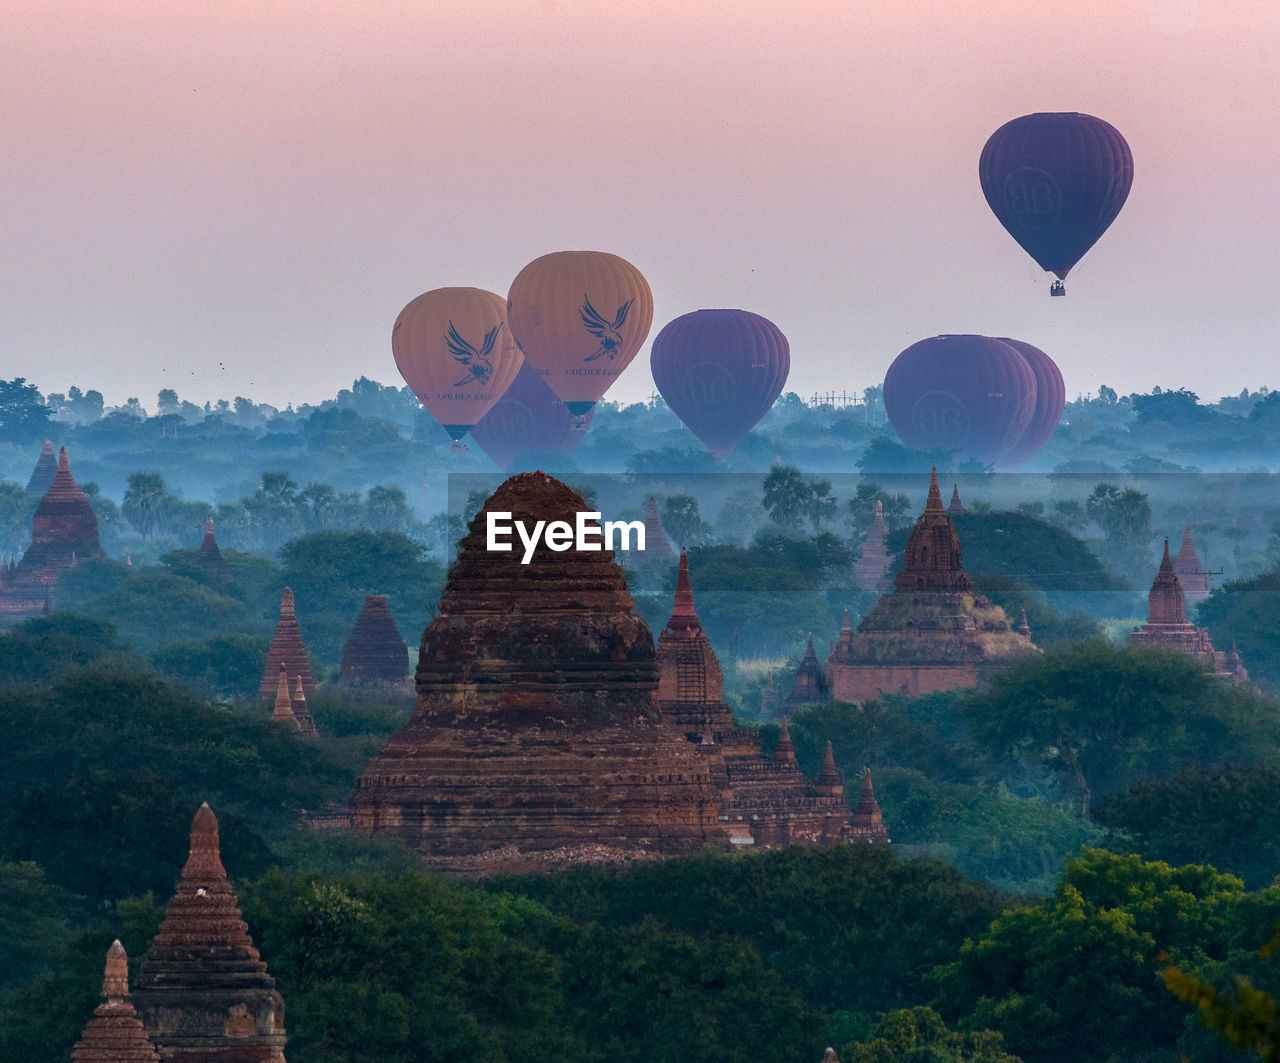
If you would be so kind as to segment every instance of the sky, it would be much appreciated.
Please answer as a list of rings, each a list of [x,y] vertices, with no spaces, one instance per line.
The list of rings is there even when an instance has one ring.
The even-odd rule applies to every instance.
[[[792,365],[787,388],[802,395],[875,386],[900,350],[930,335],[973,332],[1026,339],[1056,358],[1072,397],[1107,384],[1122,393],[1186,386],[1207,400],[1279,383],[1280,6],[1271,1],[947,0],[468,0],[450,5],[419,0],[183,0],[6,0],[0,49],[0,379],[22,376],[45,392],[98,388],[112,405],[136,395],[149,410],[162,387],[197,402],[242,396],[280,406],[327,399],[361,375],[399,386],[389,339],[398,310],[421,291],[460,284],[505,293],[521,266],[550,250],[599,249],[623,256],[643,271],[655,294],[654,334],[670,319],[701,307],[739,307],[767,316],[789,337]],[[1117,126],[1135,155],[1135,185],[1119,218],[1067,278],[1068,298],[1050,300],[1045,276],[991,216],[976,178],[985,139],[1008,119],[1034,111],[1086,111]],[[647,344],[606,398],[636,402],[652,393]]]

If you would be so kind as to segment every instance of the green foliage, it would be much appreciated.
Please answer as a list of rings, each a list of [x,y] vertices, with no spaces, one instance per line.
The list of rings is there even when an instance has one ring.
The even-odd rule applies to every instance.
[[[1008,910],[981,937],[963,944],[957,959],[940,967],[934,974],[940,1010],[969,1029],[999,1031],[1013,1053],[1049,1063],[1118,1059],[1161,1050],[1172,1060],[1186,1012],[1158,983],[1161,955],[1192,957],[1223,946],[1229,915],[1244,894],[1239,880],[1201,867],[1176,868],[1088,849],[1081,858],[1070,862],[1055,893],[1034,907]]]
[[[1048,774],[1087,816],[1091,801],[1129,788],[1143,778],[1173,776],[1186,764],[1215,768],[1230,760],[1253,762],[1273,756],[1280,747],[1280,715],[1269,700],[1245,687],[1233,687],[1214,678],[1200,662],[1174,651],[1124,649],[1099,640],[1076,644],[1030,659],[995,677],[988,693],[974,695],[962,704],[976,743],[993,754]]]
[[[11,863],[0,861],[0,911],[5,915],[0,921],[0,992],[27,981],[40,972],[49,969],[52,959],[69,941],[71,930],[65,914],[71,902],[65,890],[48,882],[43,870],[34,862]]]
[[[160,674],[178,681],[198,693],[214,697],[249,699],[257,696],[270,642],[266,635],[224,634],[215,635],[201,641],[163,643],[151,654],[151,663]]]
[[[53,427],[50,413],[38,388],[25,382],[25,378],[17,377],[12,380],[0,380],[0,442],[22,443],[41,440],[49,435]]]
[[[951,1031],[936,1012],[926,1006],[892,1011],[882,1016],[872,1031],[870,1040],[864,1043],[847,1044],[838,1055],[847,1063],[1021,1063],[1021,1059],[1004,1052],[1002,1035],[989,1031],[962,1034]]]
[[[1232,581],[1214,589],[1207,600],[1200,603],[1196,614],[1198,621],[1207,627],[1218,648],[1228,648],[1235,642],[1252,679],[1280,688],[1280,572],[1273,571],[1245,580]]]
[[[1109,831],[1106,847],[1176,864],[1208,864],[1241,877],[1251,889],[1272,884],[1280,873],[1280,838],[1275,829],[1275,810],[1280,807],[1280,766],[1272,763],[1246,767],[1230,767],[1217,774],[1187,769],[1173,779],[1147,779],[1122,794],[1113,796],[1096,808],[1093,818]]]
[[[960,942],[981,932],[1004,906],[999,895],[933,860],[900,861],[882,846],[845,846],[827,850],[790,849],[746,854],[707,853],[694,857],[625,869],[581,867],[550,877],[504,877],[491,880],[490,889],[522,894],[580,922],[599,922],[608,932],[655,923],[672,932],[702,938],[730,935],[749,943],[789,989],[814,1007],[830,1011],[853,1004],[872,1012],[928,1000],[923,975],[933,965],[952,957]],[[875,957],[874,963],[849,962],[859,956]]]
[[[111,657],[118,658],[122,653],[117,641],[115,627],[108,622],[57,611],[47,617],[34,618],[17,625],[8,632],[0,636],[0,685],[51,682],[69,669]]]

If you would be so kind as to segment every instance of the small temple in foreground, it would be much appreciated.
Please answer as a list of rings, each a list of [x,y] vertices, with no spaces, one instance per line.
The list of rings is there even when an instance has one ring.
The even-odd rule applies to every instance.
[[[108,949],[101,994],[105,1002],[97,1007],[70,1055],[72,1063],[160,1063],[160,1058],[131,1002],[128,981],[128,957],[122,944],[118,938]]]
[[[1206,629],[1195,627],[1187,618],[1184,591],[1170,555],[1168,539],[1165,538],[1162,560],[1148,595],[1149,613],[1147,622],[1131,631],[1125,643],[1132,648],[1159,647],[1176,650],[1207,664],[1216,675],[1233,683],[1243,683],[1249,679],[1235,646],[1229,653],[1216,650]]]
[[[134,1006],[162,1060],[177,1063],[284,1063],[284,1001],[251,939],[220,858],[218,821],[207,803],[196,812],[192,825],[189,855],[176,890],[165,911],[164,918],[146,956],[133,994]]]
[[[932,473],[925,508],[915,524],[907,544],[903,569],[894,578],[893,590],[878,601],[853,630],[846,613],[839,639],[832,647],[824,672],[830,698],[843,701],[867,701],[887,692],[916,696],[954,687],[975,687],[990,671],[1039,652],[1024,624],[1013,626],[1001,608],[978,593],[963,566],[959,538],[941,497],[935,468]]]

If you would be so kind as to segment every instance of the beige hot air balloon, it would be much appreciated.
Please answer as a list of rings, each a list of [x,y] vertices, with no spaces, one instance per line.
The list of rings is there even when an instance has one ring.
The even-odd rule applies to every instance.
[[[648,334],[653,315],[652,293],[642,274],[627,261],[615,255],[596,251],[562,251],[543,256],[524,266],[511,285],[507,306],[511,330],[525,357],[580,423],[639,351]]]
[[[523,358],[508,327],[505,304],[499,295],[478,288],[450,287],[425,292],[408,303],[397,317],[392,335],[393,354],[399,371],[426,409],[443,425],[457,443],[501,397],[522,366]]]

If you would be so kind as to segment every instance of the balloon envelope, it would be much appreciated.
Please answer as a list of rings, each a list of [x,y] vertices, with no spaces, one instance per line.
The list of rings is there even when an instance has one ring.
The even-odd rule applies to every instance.
[[[1036,379],[1036,394],[1034,410],[1027,428],[1003,459],[1003,464],[1010,466],[1021,466],[1035,456],[1059,424],[1065,405],[1065,385],[1060,370],[1049,355],[1025,341],[1001,338],[1002,342],[1007,343],[1024,356]]]
[[[548,386],[577,416],[586,412],[605,393],[638,352],[648,334],[653,314],[652,294],[643,276],[633,265],[616,255],[595,251],[563,251],[542,256],[523,268],[512,283],[508,298],[508,319],[515,338],[526,358],[539,370]]]
[[[989,464],[997,462],[1013,449],[1030,423],[1035,409],[1036,377],[1022,354],[1010,345],[995,338],[973,335],[943,335],[917,342],[898,355],[886,373],[883,396],[888,418],[904,444],[915,449],[945,449]]]
[[[790,363],[788,342],[776,325],[759,315],[739,309],[704,309],[683,315],[668,323],[654,339],[651,352],[651,367],[655,384],[670,408],[705,443],[715,456],[723,459],[768,410],[785,385]]]
[[[978,166],[984,197],[1000,222],[1039,266],[1062,279],[1111,224],[1123,206],[1132,185],[1135,165],[1128,145],[1117,129],[1099,118],[1079,113],[1037,113],[1016,118],[997,129],[984,146]]]
[[[504,301],[498,295],[477,288],[458,287],[430,290],[409,302],[396,319],[392,335],[393,354],[399,371],[426,409],[450,432],[456,442],[495,404],[513,380],[523,361],[507,324]]]
[[[566,454],[585,436],[582,427],[575,427],[575,418],[544,382],[536,369],[526,361],[505,393],[485,416],[472,428],[471,437],[500,468],[508,471],[522,454]],[[584,417],[589,424],[594,411],[589,410]]]

